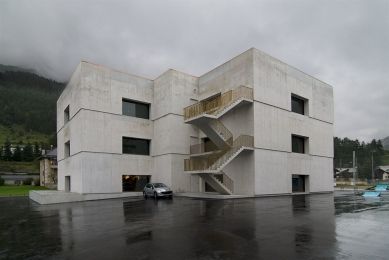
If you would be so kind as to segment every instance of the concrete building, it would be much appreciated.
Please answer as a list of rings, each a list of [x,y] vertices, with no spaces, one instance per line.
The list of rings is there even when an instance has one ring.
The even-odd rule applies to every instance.
[[[187,193],[217,192],[224,194],[256,196],[280,194],[327,192],[333,191],[333,91],[332,87],[256,49],[252,48],[200,77],[190,75],[170,69],[154,80],[147,79],[83,61],[79,65],[57,103],[58,167],[58,190],[69,191],[82,194],[117,194],[121,196],[139,195],[147,182],[163,182],[172,188],[174,192]]]
[[[55,148],[55,149],[47,151],[39,158],[40,164],[40,182],[41,180],[40,186],[44,186],[53,189],[57,187],[57,148]]]

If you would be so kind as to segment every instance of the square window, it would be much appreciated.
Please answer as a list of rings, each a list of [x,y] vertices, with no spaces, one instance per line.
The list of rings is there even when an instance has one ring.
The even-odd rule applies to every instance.
[[[150,155],[150,140],[142,139],[131,138],[127,137],[123,137],[122,146],[122,150],[123,154],[127,154],[146,155]]]
[[[304,115],[304,105],[305,101],[296,97],[292,96],[291,99],[291,111],[299,114]]]
[[[150,105],[149,104],[141,103],[133,101],[122,99],[122,115],[130,116],[135,117],[146,119],[149,119],[149,109]]]
[[[292,152],[295,153],[300,153],[304,154],[305,152],[305,139],[304,137],[294,136],[292,134]]]

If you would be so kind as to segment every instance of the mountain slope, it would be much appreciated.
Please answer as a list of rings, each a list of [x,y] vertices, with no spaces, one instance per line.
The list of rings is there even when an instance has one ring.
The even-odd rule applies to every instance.
[[[389,136],[383,139],[381,139],[382,144],[384,149],[389,151]]]
[[[56,129],[56,102],[66,84],[57,82],[53,80],[45,78],[29,72],[16,70],[10,71],[0,72],[0,124],[6,126],[10,126],[14,124],[18,125],[22,125],[27,132],[33,131],[49,135],[55,133]],[[7,66],[1,65],[0,70]]]

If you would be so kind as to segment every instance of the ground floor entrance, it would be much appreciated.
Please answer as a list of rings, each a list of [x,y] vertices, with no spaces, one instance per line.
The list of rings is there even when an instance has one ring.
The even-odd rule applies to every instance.
[[[309,192],[308,188],[309,180],[309,176],[307,175],[292,175],[292,191],[293,193],[298,192]]]
[[[150,182],[150,175],[122,175],[122,191],[125,192],[142,192],[146,184]]]

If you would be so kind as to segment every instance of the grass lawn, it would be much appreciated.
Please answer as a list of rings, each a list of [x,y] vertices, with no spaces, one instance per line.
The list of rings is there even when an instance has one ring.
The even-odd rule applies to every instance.
[[[11,143],[15,145],[22,141],[24,145],[25,143],[26,145],[29,141],[32,145],[36,142],[41,143],[45,143],[49,141],[50,135],[46,135],[41,133],[33,132],[26,132],[23,126],[14,124],[15,125],[9,126],[0,125],[0,144],[4,144],[7,139],[9,139]]]
[[[0,186],[0,196],[28,196],[30,190],[50,190],[47,188],[42,186],[38,186],[24,185],[22,186]]]
[[[9,162],[5,161],[0,161],[0,171],[7,172],[16,172],[14,173],[20,172],[24,172],[31,173],[36,172],[34,173],[39,173],[39,161],[37,160],[36,160],[29,162],[23,161],[19,162],[13,161]]]

